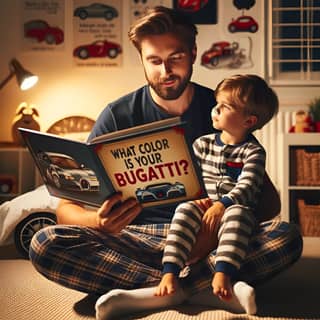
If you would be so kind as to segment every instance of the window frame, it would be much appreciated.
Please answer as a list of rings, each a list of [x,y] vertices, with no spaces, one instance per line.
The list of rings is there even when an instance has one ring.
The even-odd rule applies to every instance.
[[[280,11],[279,9],[280,5],[279,0],[269,0],[267,9],[268,15],[267,19],[268,23],[268,29],[267,27],[268,37],[268,58],[267,60],[268,64],[267,68],[268,76],[269,80],[272,85],[295,86],[315,86],[320,85],[320,71],[281,71],[280,68],[281,59],[276,59],[274,52],[275,43],[273,33],[274,35],[274,25],[278,25],[277,28],[281,28],[280,27],[279,23],[274,21],[273,18],[274,11]],[[313,59],[310,61],[305,61],[303,57],[300,57],[299,62],[301,65],[306,62],[310,64],[313,62],[320,63],[320,59]],[[312,27],[319,25],[319,29],[320,27],[320,22],[315,24],[311,24]],[[295,41],[302,41],[301,37],[297,37]],[[285,47],[280,45],[279,44],[278,52],[279,54],[280,49]],[[285,11],[292,8],[292,12],[294,7],[286,7]],[[306,48],[309,50],[313,48],[312,44],[311,46]],[[303,27],[304,22],[297,24],[299,25]],[[319,38],[314,38],[320,43],[320,36]],[[318,10],[318,8],[320,12],[320,6],[314,7]],[[302,44],[299,48],[303,49],[304,45]],[[315,47],[320,49],[320,44]],[[277,40],[281,39],[280,35]],[[276,66],[278,63],[278,67]]]

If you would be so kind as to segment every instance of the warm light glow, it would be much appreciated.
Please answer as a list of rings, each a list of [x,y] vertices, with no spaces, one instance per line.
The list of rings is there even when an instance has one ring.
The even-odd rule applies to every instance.
[[[21,90],[27,90],[34,86],[37,82],[38,80],[38,76],[32,75],[28,77],[24,78],[20,86]]]

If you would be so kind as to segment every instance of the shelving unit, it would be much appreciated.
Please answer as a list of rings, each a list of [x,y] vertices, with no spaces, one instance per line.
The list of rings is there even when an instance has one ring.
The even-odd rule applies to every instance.
[[[298,206],[298,198],[312,205],[320,205],[320,133],[289,133],[282,136],[283,155],[282,164],[283,173],[282,192],[281,191],[282,208],[281,213],[284,220],[299,223],[300,220]],[[301,161],[306,161],[302,167],[301,165]],[[296,153],[300,151],[300,155]]]
[[[36,171],[33,160],[27,149],[25,148],[9,144],[0,145],[0,203],[11,199],[23,193],[33,190],[35,188],[36,180]]]

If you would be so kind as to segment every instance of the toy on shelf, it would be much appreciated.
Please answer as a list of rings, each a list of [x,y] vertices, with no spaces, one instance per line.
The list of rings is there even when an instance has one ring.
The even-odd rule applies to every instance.
[[[311,132],[315,131],[313,129],[313,125],[312,120],[308,112],[303,110],[300,110],[296,112],[295,117],[295,124],[290,128],[289,132],[292,133],[296,133]]]
[[[17,180],[15,176],[14,175],[4,174],[0,173],[0,194],[13,194],[17,192]]]
[[[13,140],[16,144],[24,146],[25,144],[23,139],[18,131],[18,128],[21,127],[40,131],[39,118],[39,114],[37,110],[32,106],[34,105],[27,105],[27,103],[23,102],[18,107],[16,111],[16,114],[13,120],[12,125],[12,134]]]

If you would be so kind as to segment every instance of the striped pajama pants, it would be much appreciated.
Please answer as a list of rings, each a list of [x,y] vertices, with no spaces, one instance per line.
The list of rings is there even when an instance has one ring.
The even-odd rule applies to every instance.
[[[251,209],[241,205],[236,204],[231,206],[226,209],[220,223],[218,231],[218,246],[216,250],[215,263],[222,261],[230,264],[239,270],[246,256],[249,241],[254,229],[257,225],[257,221]],[[205,212],[193,202],[191,201],[180,204],[176,209],[167,238],[166,245],[164,250],[163,263],[173,263],[177,265],[182,269],[185,265],[196,239],[197,234],[200,229],[202,222],[202,218]]]
[[[129,226],[118,234],[110,235],[88,227],[57,225],[44,228],[37,232],[32,240],[30,248],[30,259],[37,270],[47,278],[66,287],[91,294],[103,294],[114,288],[133,289],[158,285],[161,278],[163,252],[170,224],[152,224],[154,225]],[[239,271],[239,279],[254,285],[275,275],[295,262],[301,256],[302,248],[302,239],[296,225],[276,220],[260,223],[250,240],[246,258]],[[217,251],[212,251],[207,257],[195,264],[185,269],[185,276],[181,280],[181,285],[192,295],[211,287],[211,283]]]

